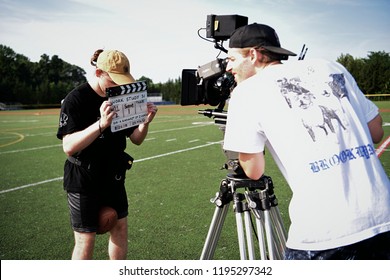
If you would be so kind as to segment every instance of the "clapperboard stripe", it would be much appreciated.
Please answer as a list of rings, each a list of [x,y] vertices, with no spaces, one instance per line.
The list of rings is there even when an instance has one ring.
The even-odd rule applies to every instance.
[[[137,82],[119,86],[107,88],[106,91],[107,96],[110,97],[126,94],[144,91],[148,90],[147,89],[147,85],[145,81],[141,81]]]

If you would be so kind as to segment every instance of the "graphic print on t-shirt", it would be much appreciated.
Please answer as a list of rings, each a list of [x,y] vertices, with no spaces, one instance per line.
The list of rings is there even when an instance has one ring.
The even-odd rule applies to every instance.
[[[317,141],[319,137],[327,136],[331,133],[336,133],[335,125],[337,125],[346,131],[346,127],[341,118],[343,112],[340,101],[343,98],[348,98],[348,92],[345,86],[345,79],[343,74],[329,74],[329,81],[324,82],[323,86],[318,87],[318,84],[314,84],[309,78],[307,82],[299,77],[286,78],[288,77],[277,80],[281,93],[290,109],[295,110],[301,116],[302,124],[307,131],[313,142]]]
[[[64,113],[61,113],[60,117],[59,126],[59,127],[63,127],[67,125],[68,119],[68,115]]]

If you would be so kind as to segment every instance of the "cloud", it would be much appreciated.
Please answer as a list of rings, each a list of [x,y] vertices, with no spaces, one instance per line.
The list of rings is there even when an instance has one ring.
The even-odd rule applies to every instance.
[[[91,77],[93,69],[89,64],[90,57],[97,48],[118,49],[128,54],[131,64],[131,71],[135,77],[146,76],[157,82],[166,82],[169,78],[174,79],[181,76],[181,70],[185,68],[195,68],[214,59],[219,53],[212,44],[203,40],[197,35],[198,29],[205,27],[207,14],[221,15],[237,14],[249,17],[249,23],[256,21],[270,25],[275,28],[284,47],[298,53],[305,43],[309,49],[306,58],[321,57],[334,60],[342,53],[349,53],[355,56],[366,56],[368,51],[389,50],[390,40],[387,34],[390,20],[387,15],[390,5],[388,1],[362,1],[342,0],[338,1],[318,0],[313,1],[305,0],[215,0],[167,0],[163,1],[147,0],[35,0],[0,0],[0,43],[9,47],[37,62],[42,54],[56,55],[68,62],[84,68]],[[205,35],[205,31],[201,29],[200,34]]]

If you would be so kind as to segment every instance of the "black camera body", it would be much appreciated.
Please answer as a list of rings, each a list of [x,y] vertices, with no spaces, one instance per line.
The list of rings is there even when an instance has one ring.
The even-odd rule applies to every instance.
[[[202,104],[216,106],[229,98],[231,90],[234,88],[235,84],[234,78],[231,74],[226,72],[227,59],[218,59],[199,67],[197,70],[193,69],[182,69],[182,86],[181,105],[197,105]]]
[[[181,105],[199,105],[201,104],[215,106],[220,105],[221,108],[225,102],[229,97],[231,92],[236,84],[232,75],[225,70],[229,60],[218,58],[195,69],[182,69],[182,76]],[[214,38],[215,48],[225,52],[228,52],[223,47],[221,42],[230,38],[231,33],[239,27],[243,26],[248,24],[248,18],[243,16],[235,15],[218,16],[216,15],[208,15],[206,22],[206,38]]]

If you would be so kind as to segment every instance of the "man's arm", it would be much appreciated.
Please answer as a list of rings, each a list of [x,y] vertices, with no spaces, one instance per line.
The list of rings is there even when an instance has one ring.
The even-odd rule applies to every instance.
[[[372,139],[375,144],[378,144],[382,139],[384,135],[384,131],[382,125],[383,120],[382,119],[381,115],[378,114],[376,117],[369,122],[368,121],[368,126]]]
[[[254,180],[258,180],[264,174],[265,164],[264,156],[263,151],[259,153],[250,154],[246,153],[239,153],[239,158],[240,164],[244,171],[247,177]]]

